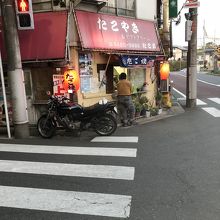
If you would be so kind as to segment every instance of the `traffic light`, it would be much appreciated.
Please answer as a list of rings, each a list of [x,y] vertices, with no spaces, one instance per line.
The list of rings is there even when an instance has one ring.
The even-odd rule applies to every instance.
[[[191,40],[192,32],[192,23],[194,23],[190,20],[186,20],[185,25],[185,41],[190,41]]]
[[[18,28],[19,30],[23,30],[34,29],[33,11],[32,8],[32,0],[15,0],[16,12],[17,18],[17,22]]]

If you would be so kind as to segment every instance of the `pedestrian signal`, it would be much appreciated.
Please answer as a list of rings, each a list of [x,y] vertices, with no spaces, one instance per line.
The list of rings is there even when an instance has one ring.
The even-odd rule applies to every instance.
[[[32,8],[32,0],[16,0],[15,3],[16,9],[17,21],[17,25],[19,30],[23,30],[34,29],[33,11]]]

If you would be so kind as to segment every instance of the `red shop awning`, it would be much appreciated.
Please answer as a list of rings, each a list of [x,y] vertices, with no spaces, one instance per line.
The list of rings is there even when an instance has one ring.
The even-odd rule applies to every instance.
[[[162,54],[162,50],[160,41],[156,27],[154,21],[149,21],[109,15],[104,14],[100,14],[76,10],[75,12],[78,29],[81,42],[83,48],[88,49],[114,51],[130,51],[134,53],[157,53]]]
[[[22,61],[31,61],[54,60],[60,60],[65,58],[66,41],[67,29],[67,12],[61,11],[63,12],[58,12],[36,13],[34,15],[34,20],[35,30],[22,30],[18,31],[20,45],[21,57]],[[2,59],[6,61],[6,54],[3,42],[3,33],[0,28],[0,48],[2,55]]]

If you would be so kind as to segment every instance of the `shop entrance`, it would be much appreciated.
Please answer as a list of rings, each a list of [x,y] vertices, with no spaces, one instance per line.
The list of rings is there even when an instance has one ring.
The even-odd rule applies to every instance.
[[[109,94],[113,93],[114,92],[113,81],[113,70],[114,66],[113,64],[109,64],[107,68],[106,72],[105,72],[106,66],[106,64],[97,64],[97,69],[99,77],[100,84],[102,84],[99,86],[104,86],[105,84],[106,89],[106,93]],[[104,71],[105,73],[105,75],[102,74]]]

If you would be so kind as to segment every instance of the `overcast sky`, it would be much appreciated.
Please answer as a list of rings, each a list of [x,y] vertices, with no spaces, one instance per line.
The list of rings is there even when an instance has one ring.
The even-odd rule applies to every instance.
[[[202,45],[203,39],[202,41],[203,35],[203,26],[205,20],[205,28],[207,32],[209,39],[206,38],[206,43],[212,41],[214,42],[214,36],[215,38],[215,43],[220,44],[220,0],[198,0],[200,3],[200,7],[198,7],[198,40],[197,45],[200,46]],[[179,46],[183,45],[187,45],[187,42],[185,42],[185,18],[184,13],[187,13],[189,9],[183,9],[181,13],[181,23],[176,26],[174,22],[173,25],[173,44]],[[180,10],[183,4],[186,0],[178,0],[178,10]]]

